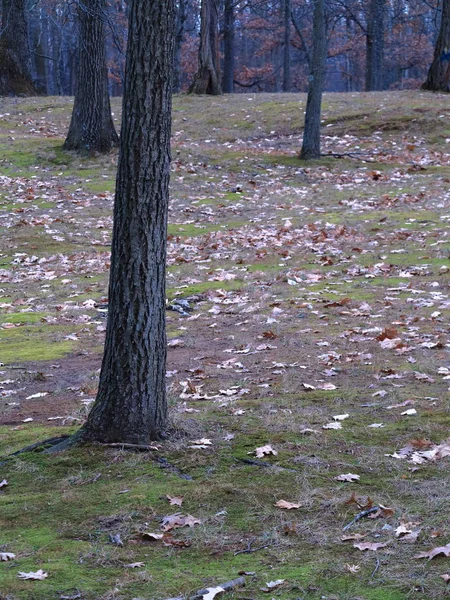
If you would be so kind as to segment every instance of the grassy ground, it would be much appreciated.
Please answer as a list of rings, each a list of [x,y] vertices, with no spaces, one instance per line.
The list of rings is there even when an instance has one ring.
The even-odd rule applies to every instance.
[[[156,450],[142,455],[94,445],[53,456],[25,453],[1,466],[0,487],[0,551],[16,555],[0,564],[0,598],[11,600],[79,598],[87,600],[165,599],[186,596],[245,574],[246,586],[224,595],[231,600],[270,598],[285,600],[424,600],[448,597],[444,574],[450,572],[448,558],[418,559],[414,555],[450,543],[448,458],[411,461],[411,456],[447,439],[449,426],[449,279],[450,101],[447,95],[398,92],[324,96],[323,152],[338,155],[305,165],[297,160],[305,99],[302,95],[244,95],[215,98],[176,97],[174,111],[172,196],[169,232],[168,299],[192,298],[190,317],[168,311],[169,354],[168,379],[173,435]],[[70,117],[71,101],[62,98],[0,99],[0,361],[0,454],[4,456],[36,441],[77,430],[95,396],[104,334],[112,205],[116,156],[85,159],[60,150]],[[165,517],[180,512],[201,522],[175,529],[163,540],[151,540],[144,532],[161,533]],[[41,569],[49,574],[45,580],[21,580],[16,575]],[[342,530],[371,503],[389,508],[373,512]],[[383,547],[361,551],[349,535]],[[256,457],[255,449],[268,445],[277,453]],[[274,505],[281,499],[301,506],[287,510]],[[167,496],[183,496],[182,507],[170,504]],[[361,479],[348,482],[335,479],[350,472]],[[201,447],[191,442],[204,438],[212,442]],[[418,535],[398,533],[401,524]],[[323,429],[331,422],[342,424],[341,429]],[[266,583],[284,581],[271,589]]]

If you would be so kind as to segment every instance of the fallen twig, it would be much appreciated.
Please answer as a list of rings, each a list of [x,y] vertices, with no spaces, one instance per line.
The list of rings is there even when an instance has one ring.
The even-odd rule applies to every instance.
[[[241,550],[234,552],[234,556],[245,553],[252,553],[266,548],[273,545],[272,541],[262,546],[256,548],[252,548],[252,545],[256,538],[254,538],[248,542],[247,547],[246,549]]]
[[[375,506],[360,512],[356,515],[354,519],[345,526],[344,525],[343,530],[347,530],[348,529],[354,524],[361,519],[369,515],[370,514],[377,512],[380,508],[379,506]]]
[[[378,570],[380,566],[380,561],[378,557],[376,559],[376,565],[372,573],[371,574],[370,579],[372,579]]]
[[[104,446],[120,448],[125,450],[130,449],[130,450],[143,451],[159,450],[159,447],[150,445],[144,445],[128,443],[101,443],[100,445]]]

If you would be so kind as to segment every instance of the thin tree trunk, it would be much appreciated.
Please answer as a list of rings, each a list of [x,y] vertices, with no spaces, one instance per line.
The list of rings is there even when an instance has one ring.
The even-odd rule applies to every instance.
[[[235,21],[234,6],[235,0],[225,0],[224,9],[224,51],[223,74],[222,84],[224,93],[233,93],[234,89],[235,50]]]
[[[442,91],[446,92],[450,91],[450,4],[450,0],[443,0],[441,22],[439,34],[436,42],[433,61],[429,69],[426,81],[422,84],[422,89],[434,91]]]
[[[319,159],[321,155],[320,144],[320,129],[322,96],[324,80],[327,43],[326,38],[325,11],[325,0],[314,0],[313,35],[313,50],[311,64],[311,73],[309,79],[309,86],[306,109],[303,142],[300,157],[301,160]]]
[[[64,149],[73,150],[84,153],[103,152],[108,152],[114,147],[118,145],[118,137],[112,120],[108,87],[108,74],[106,60],[104,22],[105,0],[84,0],[78,5],[79,35],[78,64],[74,104],[71,121]]]
[[[179,0],[178,5],[176,19],[175,44],[174,59],[174,71],[173,92],[178,94],[181,90],[181,52],[185,29],[185,24],[187,17],[187,4],[186,0]]]
[[[31,58],[28,35],[28,27],[26,9],[26,0],[2,0],[2,19],[0,37],[0,96],[29,95],[36,95],[36,91],[31,74]]]
[[[190,87],[188,93],[199,94],[219,95],[222,93],[220,79],[218,37],[218,8],[219,0],[202,0],[201,7],[201,25],[199,55],[199,63],[198,70]]]
[[[122,128],[115,199],[107,329],[104,354],[97,397],[86,423],[76,438],[83,440],[94,440],[106,443],[117,442],[143,445],[162,436],[167,425],[165,301],[166,248],[170,161],[171,105],[175,17],[174,0],[131,0],[129,31],[124,88]]]
[[[291,0],[284,0],[283,8],[284,32],[283,61],[283,92],[291,92],[291,45],[290,32],[291,10]]]
[[[384,40],[384,16],[386,0],[370,0],[367,21],[366,48],[366,91],[374,91],[383,89],[383,76]]]

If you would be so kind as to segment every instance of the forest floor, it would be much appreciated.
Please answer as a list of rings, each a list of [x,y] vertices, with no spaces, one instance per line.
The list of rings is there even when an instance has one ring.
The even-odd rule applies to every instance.
[[[324,95],[323,152],[340,155],[305,164],[298,160],[305,97],[301,95],[245,95],[175,99],[168,261],[168,303],[188,298],[191,310],[184,315],[168,309],[169,363],[167,372],[173,431],[170,440],[143,454],[97,445],[51,455],[28,452],[0,465],[0,599],[160,600],[191,597],[196,591],[244,576],[246,584],[222,595],[229,600],[423,600],[446,598],[450,551],[449,338],[450,296],[450,96],[416,92]],[[70,119],[70,98],[0,99],[0,457],[49,437],[71,433],[81,424],[96,393],[104,333],[116,155],[83,159],[60,149]],[[48,574],[43,580],[17,578],[19,572]],[[112,102],[118,124],[119,101]]]

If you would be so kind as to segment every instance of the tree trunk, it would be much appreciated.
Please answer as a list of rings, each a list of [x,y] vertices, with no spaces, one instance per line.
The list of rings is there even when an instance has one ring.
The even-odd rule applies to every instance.
[[[374,91],[383,89],[383,69],[384,47],[384,16],[386,0],[370,0],[367,21],[366,46],[366,91]]]
[[[114,147],[118,145],[118,137],[112,120],[108,87],[108,75],[106,60],[104,22],[105,0],[84,0],[78,6],[79,35],[78,50],[78,66],[76,76],[76,86],[74,104],[71,121],[64,149],[77,151],[83,153],[108,152]]]
[[[80,431],[78,438],[103,442],[118,442],[144,445],[162,436],[167,424],[166,373],[165,289],[166,247],[170,160],[171,104],[175,18],[174,0],[132,0],[130,6],[129,32],[124,87],[122,129],[115,199],[107,329],[104,354],[97,397],[86,423]]]
[[[441,23],[438,37],[436,42],[433,61],[429,69],[427,78],[422,87],[422,89],[434,91],[450,91],[450,0],[443,0]]]
[[[222,93],[220,81],[218,38],[218,10],[219,0],[202,0],[201,7],[201,25],[199,55],[199,63],[198,70],[190,87],[187,93],[198,94],[220,95]]]
[[[2,19],[0,37],[0,96],[29,95],[36,95],[36,90],[31,75],[31,59],[28,36],[28,28],[26,10],[26,0],[2,0]]]
[[[235,21],[234,6],[235,0],[225,0],[224,9],[224,51],[223,74],[222,84],[224,93],[233,93],[234,89],[235,48]]]
[[[175,46],[174,57],[174,69],[173,92],[178,94],[181,90],[181,52],[183,39],[185,31],[185,24],[187,17],[187,0],[179,0],[176,16]]]
[[[291,10],[291,0],[284,0],[283,7],[283,27],[284,35],[283,58],[283,92],[291,92],[291,71],[290,67],[291,59],[291,51],[290,53],[291,45],[290,32]]]
[[[309,86],[306,109],[303,142],[300,157],[301,160],[319,159],[321,155],[320,146],[320,129],[322,96],[324,80],[326,55],[327,44],[326,37],[325,14],[325,0],[314,0],[313,35],[313,50],[311,62],[311,73],[309,79]]]

